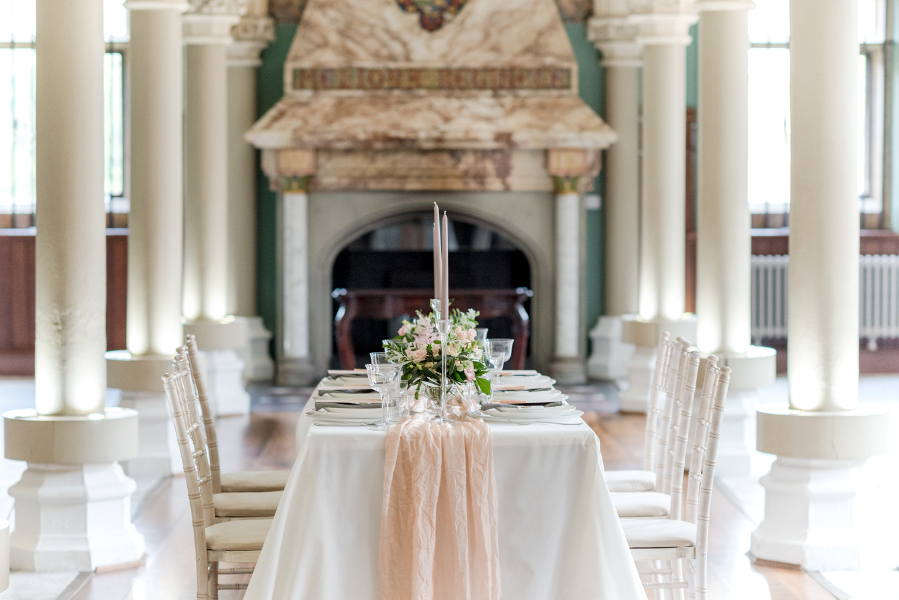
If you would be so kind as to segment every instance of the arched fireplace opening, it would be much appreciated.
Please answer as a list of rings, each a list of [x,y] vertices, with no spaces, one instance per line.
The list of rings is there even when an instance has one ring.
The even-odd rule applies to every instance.
[[[395,336],[403,318],[415,317],[412,306],[433,295],[433,213],[422,212],[404,215],[395,221],[380,224],[347,244],[337,255],[332,268],[332,315],[338,324],[344,319],[352,319],[347,332],[336,326],[332,346],[332,367],[362,366],[368,361],[368,353],[380,349],[382,340]],[[481,324],[489,329],[489,337],[513,338],[524,327],[530,339],[530,321],[522,319],[514,305],[516,301],[530,315],[531,266],[525,253],[506,237],[480,222],[448,212],[450,218],[449,237],[450,291],[463,290],[472,295],[474,302],[484,302],[510,314],[481,319]],[[520,357],[522,362],[530,356],[529,346]],[[348,298],[352,298],[352,308],[347,312]],[[453,308],[468,308],[459,304]]]

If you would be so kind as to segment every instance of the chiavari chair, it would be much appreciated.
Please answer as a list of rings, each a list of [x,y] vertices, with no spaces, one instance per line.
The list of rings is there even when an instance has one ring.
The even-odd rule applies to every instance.
[[[217,492],[266,492],[283,490],[290,474],[290,470],[268,470],[221,473],[215,425],[203,372],[199,367],[199,351],[194,334],[190,334],[186,336],[189,364],[198,396],[209,454],[209,461],[213,479],[213,489]]]
[[[174,426],[187,486],[195,550],[198,600],[214,600],[218,598],[218,589],[238,590],[247,588],[245,583],[219,583],[219,575],[236,575],[253,573],[251,568],[220,568],[219,562],[238,563],[253,563],[257,561],[271,524],[272,519],[256,519],[234,520],[216,523],[214,503],[210,476],[202,465],[200,458],[206,454],[206,448],[197,443],[197,437],[191,435],[191,429],[196,425],[189,425],[181,392],[184,387],[185,374],[179,372],[162,377],[170,413]]]
[[[730,368],[713,366],[708,373],[700,403],[697,430],[686,491],[672,485],[672,494],[681,497],[686,507],[686,517],[680,520],[673,509],[668,519],[621,519],[624,532],[635,561],[652,563],[650,570],[641,570],[646,590],[687,590],[690,599],[707,600],[707,569],[708,537],[714,472],[720,436],[721,423],[730,379]],[[711,394],[706,394],[706,388],[711,385]],[[685,563],[687,568],[685,579],[683,568]]]

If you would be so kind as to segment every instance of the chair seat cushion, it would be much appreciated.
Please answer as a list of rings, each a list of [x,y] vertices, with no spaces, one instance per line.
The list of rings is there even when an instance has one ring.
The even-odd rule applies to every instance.
[[[664,548],[694,546],[696,541],[696,526],[691,523],[679,520],[661,519],[621,519],[621,524],[630,548]]]
[[[624,493],[611,493],[612,500],[619,517],[665,517],[669,515],[671,499],[670,495],[657,492],[626,492]]]
[[[265,492],[223,493],[213,494],[215,513],[216,517],[273,517],[282,497],[283,491]]]
[[[654,472],[641,470],[613,470],[605,472],[605,479],[608,487],[611,492],[647,492],[654,490],[656,479],[656,475]]]
[[[272,522],[272,519],[253,519],[251,520],[236,520],[216,524],[206,528],[207,549],[221,551],[260,551],[262,547]]]
[[[221,474],[221,484],[222,492],[240,492],[273,491],[283,490],[286,485],[291,470],[268,470],[266,471],[248,471],[225,473]]]

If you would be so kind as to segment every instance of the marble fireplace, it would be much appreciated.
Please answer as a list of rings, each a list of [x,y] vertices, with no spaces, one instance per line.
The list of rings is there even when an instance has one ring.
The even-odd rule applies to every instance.
[[[600,151],[615,141],[616,135],[577,95],[577,65],[554,0],[476,0],[414,4],[392,0],[310,0],[305,8],[285,65],[285,96],[251,128],[245,137],[262,151],[263,168],[279,195],[279,266],[278,381],[284,384],[303,383],[325,371],[332,357],[331,274],[336,257],[348,243],[375,228],[399,220],[403,215],[427,211],[436,200],[444,210],[499,233],[526,254],[531,270],[531,357],[534,368],[553,373],[560,382],[584,380],[584,193],[600,169]]]

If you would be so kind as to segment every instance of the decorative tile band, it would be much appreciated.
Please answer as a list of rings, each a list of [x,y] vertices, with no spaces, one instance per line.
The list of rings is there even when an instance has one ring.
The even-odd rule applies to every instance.
[[[407,68],[366,68],[349,67],[345,68],[297,68],[293,69],[292,88],[298,90],[498,90],[570,90],[572,86],[572,72],[571,68],[549,67],[527,68],[437,68],[429,69]]]

